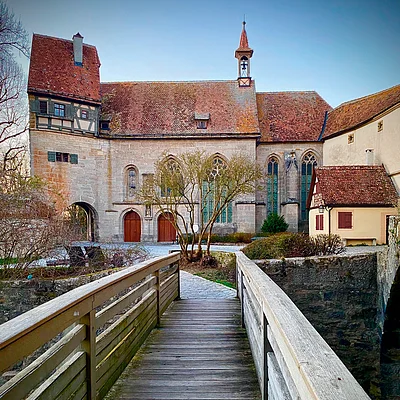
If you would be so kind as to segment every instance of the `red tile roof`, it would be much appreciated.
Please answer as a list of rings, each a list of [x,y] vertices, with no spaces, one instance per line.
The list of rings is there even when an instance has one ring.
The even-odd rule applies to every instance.
[[[99,71],[100,63],[96,49],[94,46],[83,44],[83,66],[74,66],[73,41],[35,34],[33,35],[28,84],[28,93],[37,93],[50,94],[78,100],[84,100],[92,102],[100,102],[100,78]]]
[[[254,86],[243,88],[239,88],[237,81],[199,81],[195,82],[128,82],[102,83],[101,88],[103,99],[103,117],[111,119],[112,134],[144,135],[159,134],[198,134],[202,135],[217,134],[239,134],[254,133],[259,134],[255,91]],[[207,122],[207,129],[197,129],[195,114],[210,114],[210,118]]]
[[[398,85],[374,94],[353,100],[342,104],[333,110],[329,112],[325,131],[323,137],[327,138],[336,134],[355,128],[360,125],[367,122],[381,113],[395,105],[400,103],[400,85]]]
[[[313,182],[317,179],[317,192],[314,196],[315,206],[317,207],[322,204],[333,206],[376,206],[391,207],[397,205],[398,194],[392,181],[386,172],[383,166],[330,166],[326,167],[319,167],[314,170]],[[310,193],[313,192],[311,187]]]
[[[248,50],[249,48],[248,40],[247,35],[247,33],[245,29],[245,22],[243,22],[243,26],[240,39],[239,48],[239,49],[243,49]]]
[[[261,133],[261,142],[280,142],[303,141],[317,141],[322,129],[326,112],[332,109],[319,94],[314,91],[294,91],[292,92],[275,92],[257,93],[257,99],[258,115]]]

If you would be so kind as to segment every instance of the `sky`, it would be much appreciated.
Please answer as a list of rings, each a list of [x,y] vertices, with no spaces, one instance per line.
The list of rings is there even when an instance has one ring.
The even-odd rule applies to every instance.
[[[249,43],[254,52],[251,62],[251,74],[258,92],[275,91],[315,90],[332,106],[400,84],[400,0],[201,0],[70,0],[66,1],[42,0],[4,0],[30,34],[35,33],[69,39],[79,31],[84,38],[84,42],[97,47],[101,63],[101,81],[162,81],[229,80],[237,78],[237,61],[234,57],[234,51],[238,47],[244,14]],[[29,63],[20,57],[21,62],[27,71]]]

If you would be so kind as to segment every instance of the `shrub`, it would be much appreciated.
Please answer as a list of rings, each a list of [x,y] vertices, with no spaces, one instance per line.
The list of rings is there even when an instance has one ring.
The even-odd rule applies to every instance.
[[[313,238],[314,243],[315,247],[315,255],[322,255],[339,254],[345,252],[345,247],[339,235],[334,234],[329,235],[325,234],[320,234]]]
[[[252,259],[265,259],[278,258],[283,257],[283,251],[284,243],[287,237],[291,235],[290,233],[280,233],[261,239],[259,239],[249,244],[242,250],[246,256]]]
[[[251,259],[262,259],[298,257],[305,257],[315,255],[323,255],[338,254],[342,253],[345,249],[339,236],[337,235],[318,235],[315,237],[311,237],[304,233],[281,233],[257,240],[246,246],[243,250],[244,254]]]
[[[261,231],[267,233],[273,233],[284,232],[288,229],[288,225],[285,221],[284,217],[279,215],[275,213],[270,213],[267,218],[268,219],[265,219],[263,224],[261,228]]]

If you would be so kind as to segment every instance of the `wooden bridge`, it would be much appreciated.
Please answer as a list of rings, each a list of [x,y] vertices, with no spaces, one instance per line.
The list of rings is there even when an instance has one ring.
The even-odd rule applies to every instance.
[[[363,400],[369,398],[343,364],[290,300],[256,265],[241,253],[237,254],[238,300],[177,300],[180,292],[179,267],[179,254],[152,259],[75,289],[28,312],[0,326],[0,371],[26,366],[0,388],[0,399],[16,400],[21,399],[102,399],[106,396],[110,399],[279,399]]]

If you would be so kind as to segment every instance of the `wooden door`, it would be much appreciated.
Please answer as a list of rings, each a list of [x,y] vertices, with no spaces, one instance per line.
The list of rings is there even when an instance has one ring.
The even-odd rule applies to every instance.
[[[141,238],[141,220],[139,215],[135,212],[134,211],[130,211],[125,215],[124,222],[124,241],[127,242],[140,242]]]
[[[176,239],[176,231],[170,220],[174,220],[172,214],[168,213],[164,215],[162,214],[161,214],[158,219],[158,242],[174,242]]]

